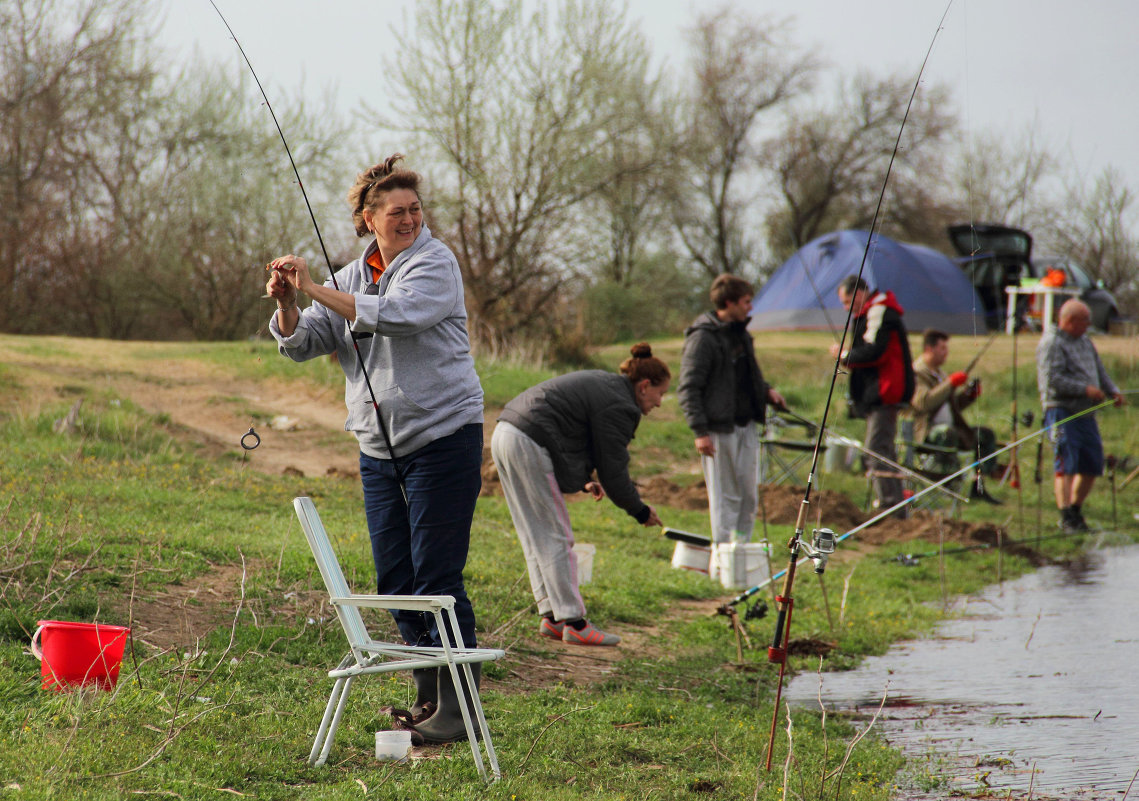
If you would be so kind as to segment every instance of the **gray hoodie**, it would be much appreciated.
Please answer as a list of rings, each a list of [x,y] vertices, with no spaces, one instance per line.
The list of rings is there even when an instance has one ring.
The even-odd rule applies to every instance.
[[[360,257],[335,273],[341,291],[356,295],[357,318],[350,326],[357,334],[375,334],[357,341],[380,411],[397,456],[408,454],[469,424],[483,421],[483,394],[469,346],[462,280],[455,256],[423,226],[414,243],[393,260],[380,279],[378,295],[363,294],[371,279],[371,269],[366,260],[377,248],[372,240]],[[346,377],[345,400],[348,412],[345,428],[357,437],[362,452],[376,458],[389,458],[345,319],[315,301],[302,312],[295,332],[283,338],[274,315],[269,327],[283,355],[298,362],[334,352]]]

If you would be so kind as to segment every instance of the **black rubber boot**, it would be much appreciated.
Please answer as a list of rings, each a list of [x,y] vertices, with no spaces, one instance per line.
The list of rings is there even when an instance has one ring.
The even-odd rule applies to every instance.
[[[412,674],[416,687],[416,698],[409,710],[414,720],[424,715],[426,706],[430,704],[432,710],[438,706],[438,668],[423,668],[419,669],[413,669]]]
[[[468,739],[456,691],[450,670],[446,668],[439,668],[437,687],[438,709],[430,718],[414,727],[428,744],[442,744]],[[481,663],[470,664],[476,690],[479,686],[481,674]],[[468,702],[468,709],[478,737],[478,723],[472,706]],[[464,681],[462,668],[460,667],[460,675]]]

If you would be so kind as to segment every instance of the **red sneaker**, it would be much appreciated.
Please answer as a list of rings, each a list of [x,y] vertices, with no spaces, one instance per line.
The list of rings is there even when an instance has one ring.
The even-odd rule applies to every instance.
[[[563,642],[578,645],[603,646],[616,646],[622,639],[617,635],[603,632],[587,621],[585,626],[580,631],[568,625],[564,626],[562,637]]]
[[[565,625],[563,621],[556,621],[544,616],[540,619],[539,634],[542,636],[562,641]]]

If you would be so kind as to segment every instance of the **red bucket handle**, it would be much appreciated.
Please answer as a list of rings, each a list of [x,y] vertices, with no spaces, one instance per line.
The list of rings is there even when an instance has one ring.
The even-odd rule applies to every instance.
[[[40,636],[45,626],[41,624],[36,630],[32,636],[31,641],[31,650],[33,655],[41,662],[43,658],[43,655],[39,645]]]

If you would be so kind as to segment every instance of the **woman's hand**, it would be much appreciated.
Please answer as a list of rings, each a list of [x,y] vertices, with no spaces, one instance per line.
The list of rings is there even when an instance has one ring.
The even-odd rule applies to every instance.
[[[595,501],[599,501],[603,499],[605,495],[604,490],[598,481],[590,481],[582,488],[591,495]]]
[[[314,284],[308,269],[306,259],[292,254],[273,259],[268,265],[266,269],[274,271],[274,274],[279,274],[286,283],[293,289],[295,299],[295,292],[300,291],[311,296],[311,288]]]
[[[267,266],[267,269],[272,269],[271,275],[266,285],[266,294],[275,299],[280,307],[285,308],[296,305],[297,292],[296,287],[287,281],[281,270],[273,269]]]
[[[649,515],[646,521],[642,524],[646,527],[661,527],[664,525],[654,509],[650,505],[649,510]]]

